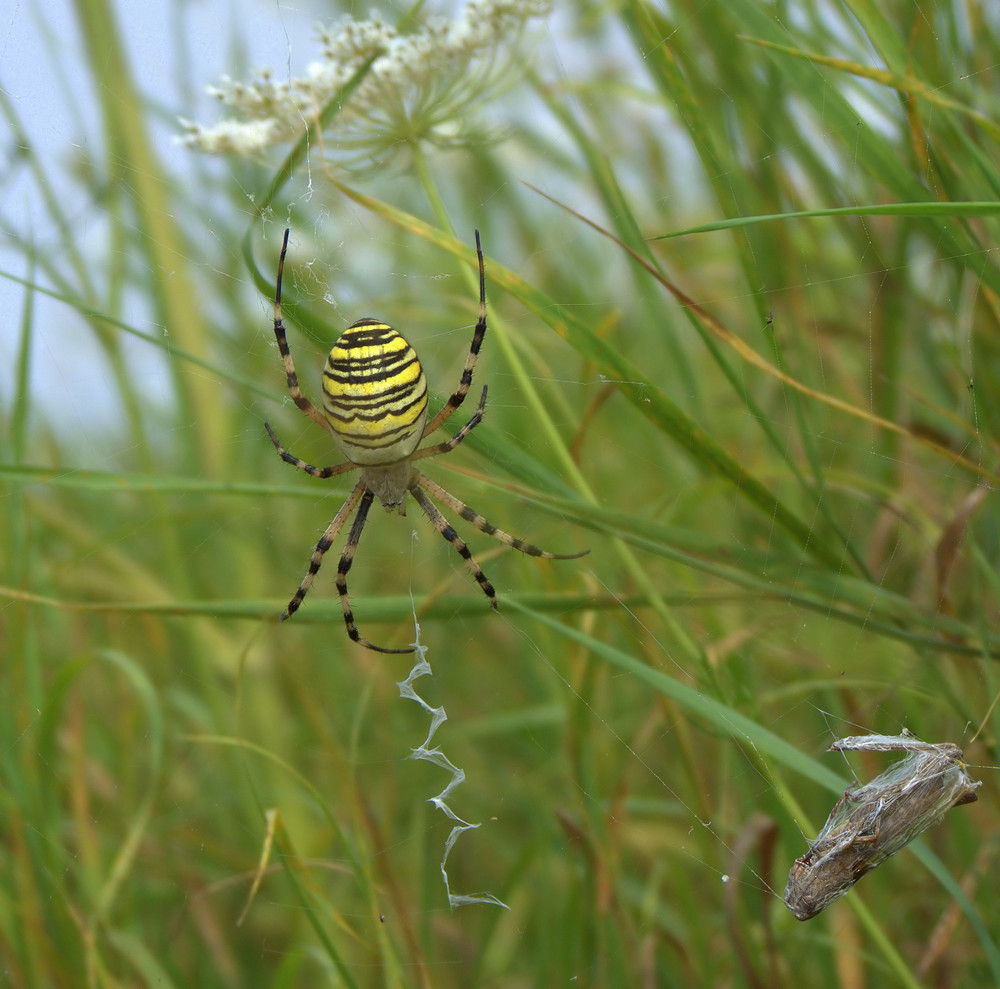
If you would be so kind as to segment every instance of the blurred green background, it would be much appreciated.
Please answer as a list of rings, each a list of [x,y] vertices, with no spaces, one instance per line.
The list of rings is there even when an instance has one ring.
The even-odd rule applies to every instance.
[[[369,17],[368,8],[164,3],[143,8],[83,0],[17,5],[0,48],[2,142],[0,550],[0,983],[15,986],[555,986],[820,985],[973,985],[1000,982],[996,872],[997,430],[999,411],[1000,17],[988,3],[757,2],[483,5],[524,25],[485,35],[468,59],[436,62],[432,16],[456,24],[474,8],[435,3],[381,11],[409,45],[428,38],[432,82],[384,90],[366,114],[350,116],[381,66],[366,62],[333,100],[291,119],[291,136],[253,154],[207,157],[177,141],[187,119],[213,125],[228,112],[202,90],[222,77],[300,79],[320,53],[311,24]],[[487,418],[459,449],[421,469],[499,526],[555,552],[592,551],[580,561],[528,560],[456,521],[500,595],[498,614],[412,502],[405,519],[374,508],[350,576],[361,632],[391,647],[413,642],[415,616],[433,673],[415,687],[449,718],[432,740],[467,775],[447,803],[466,822],[446,861],[451,893],[502,899],[450,909],[440,866],[453,821],[429,801],[450,779],[442,768],[408,758],[428,733],[429,714],[398,694],[410,661],[367,652],[348,641],[333,580],[344,533],[294,620],[277,625],[318,537],[350,489],[352,475],[320,482],[280,462],[262,424],[312,464],[342,459],[289,399],[271,327],[276,262],[285,225],[293,228],[284,282],[286,323],[302,386],[315,400],[324,356],[342,327],[364,315],[387,319],[418,349],[438,404],[456,387],[478,311],[473,229],[483,232],[490,323],[465,415],[488,383]],[[981,793],[814,920],[797,923],[780,900],[790,864],[805,852],[852,773],[871,780],[888,758],[823,754],[835,737],[902,730],[962,746]]]

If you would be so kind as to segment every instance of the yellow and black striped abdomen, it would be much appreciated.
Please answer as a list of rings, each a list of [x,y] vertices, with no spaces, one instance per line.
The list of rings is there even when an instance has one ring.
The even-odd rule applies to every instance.
[[[372,319],[362,319],[346,329],[337,340],[328,357],[323,374],[323,408],[342,452],[352,462],[363,465],[388,465],[407,458],[419,444],[427,416],[428,396],[426,379],[416,353],[404,338],[388,324]]]

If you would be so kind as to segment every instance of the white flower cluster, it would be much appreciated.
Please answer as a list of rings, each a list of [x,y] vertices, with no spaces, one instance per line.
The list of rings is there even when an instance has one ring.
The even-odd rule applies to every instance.
[[[470,0],[453,23],[436,17],[409,34],[400,34],[374,13],[365,21],[344,20],[330,28],[319,29],[323,60],[309,65],[305,77],[278,82],[270,71],[261,71],[253,81],[244,83],[226,77],[209,91],[234,115],[211,127],[184,120],[181,142],[204,153],[256,155],[270,147],[297,141],[356,71],[372,56],[376,59],[347,104],[336,114],[329,138],[323,139],[326,150],[350,156],[377,154],[378,150],[419,139],[447,145],[462,142],[462,116],[510,79],[516,42],[528,20],[549,14],[551,0]],[[499,58],[502,47],[511,52],[509,60]]]

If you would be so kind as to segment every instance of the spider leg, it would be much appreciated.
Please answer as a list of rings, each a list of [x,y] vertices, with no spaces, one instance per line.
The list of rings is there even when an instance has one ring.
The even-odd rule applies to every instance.
[[[421,473],[415,472],[414,484],[424,488],[428,493],[454,511],[480,531],[529,556],[550,559],[576,559],[589,553],[589,549],[572,554],[558,554],[547,551],[509,534],[495,526],[445,489]],[[411,491],[416,495],[415,487],[411,487]]]
[[[470,388],[474,370],[487,327],[486,316],[485,283],[484,261],[481,246],[479,229],[475,233],[479,275],[479,318],[475,327],[470,349],[462,375],[459,386],[439,412],[426,424],[423,433],[424,438],[439,428],[461,405]]]
[[[326,478],[338,475],[357,468],[357,466],[349,461],[336,465],[319,468],[308,464],[289,452],[281,443],[267,422],[263,423],[270,438],[282,460],[314,477],[321,478]]]
[[[289,232],[286,228],[278,265],[274,309],[274,333],[286,373],[288,391],[298,408],[316,423],[328,431],[332,431],[331,425],[302,392],[299,385],[297,375],[287,341],[281,314],[281,292],[283,269],[288,245]]]
[[[481,423],[485,409],[487,390],[486,386],[484,386],[477,410],[470,419],[450,440],[420,450],[410,456],[410,461],[439,455],[450,451],[462,442],[469,433],[473,429]]]
[[[418,485],[425,485],[427,479],[419,473],[409,490],[430,521],[439,532],[455,549],[466,562],[476,580],[488,598],[492,608],[497,609],[495,589],[481,568],[466,544],[448,521]]]
[[[337,536],[344,523],[354,509],[363,494],[371,495],[360,481],[353,490],[325,531],[316,546],[311,557],[308,569],[285,611],[280,617],[281,622],[287,620],[299,608],[323,562],[323,558]],[[338,574],[338,590],[340,580]]]
[[[355,491],[363,488],[363,494],[342,555],[338,567],[336,583],[341,602],[348,634],[353,641],[372,650],[383,653],[412,653],[413,647],[393,649],[378,646],[361,636],[355,622],[349,599],[346,577],[352,565],[355,554],[368,514],[374,499],[374,493],[360,482]]]

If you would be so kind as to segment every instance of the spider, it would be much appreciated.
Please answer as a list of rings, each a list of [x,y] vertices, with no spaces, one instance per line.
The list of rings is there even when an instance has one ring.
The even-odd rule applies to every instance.
[[[267,422],[264,426],[281,459],[316,478],[327,478],[358,469],[361,477],[317,543],[301,583],[280,618],[287,621],[301,605],[321,567],[325,555],[352,513],[357,509],[337,571],[336,582],[349,638],[363,646],[382,653],[410,653],[414,647],[394,649],[379,646],[360,635],[351,609],[346,580],[373,501],[377,497],[386,510],[405,514],[407,493],[412,496],[432,524],[466,562],[493,609],[497,608],[496,592],[466,544],[430,498],[450,508],[481,531],[529,556],[551,559],[575,559],[588,553],[558,554],[545,551],[498,528],[414,467],[415,461],[451,452],[483,419],[488,389],[484,386],[476,412],[451,439],[417,450],[421,440],[441,427],[462,404],[470,388],[474,370],[486,330],[485,275],[479,230],[475,232],[479,277],[479,316],[458,388],[429,422],[427,381],[416,353],[400,333],[380,320],[365,317],[347,328],[335,342],[324,367],[322,412],[301,392],[281,317],[281,286],[289,234],[286,228],[278,265],[274,309],[274,332],[286,373],[288,391],[299,410],[330,433],[347,461],[332,466],[314,467],[287,451]]]

